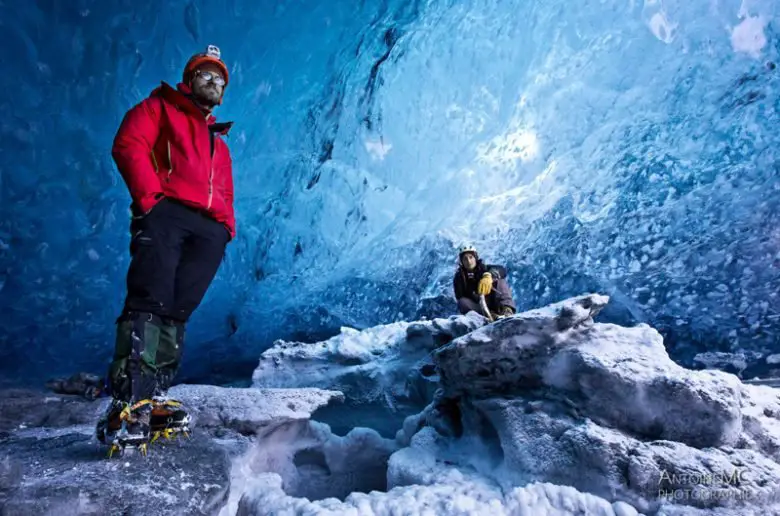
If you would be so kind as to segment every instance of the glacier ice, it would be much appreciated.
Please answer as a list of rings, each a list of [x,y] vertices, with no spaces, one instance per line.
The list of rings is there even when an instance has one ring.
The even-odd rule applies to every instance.
[[[312,343],[276,341],[272,347],[262,353],[259,363],[252,376],[254,387],[296,387],[304,380],[311,387],[325,387],[343,392],[346,396],[361,403],[370,403],[388,397],[429,401],[416,396],[409,388],[409,383],[414,380],[416,371],[425,365],[428,357],[434,349],[478,328],[487,322],[485,318],[473,311],[468,314],[435,319],[431,321],[401,322],[378,326],[359,331],[353,328],[342,328],[339,334],[325,341]]]
[[[293,388],[302,385],[332,389],[344,393],[346,404],[326,406],[314,415],[318,420],[327,422],[335,432],[344,432],[355,426],[370,426],[386,436],[393,436],[406,416],[417,412],[432,400],[438,383],[438,377],[431,361],[431,352],[438,347],[484,325],[488,320],[474,312],[468,314],[434,319],[430,321],[400,322],[377,326],[360,331],[349,327],[342,328],[339,334],[325,341],[311,343],[277,340],[272,347],[263,352],[252,375],[252,386],[256,388]]]
[[[609,303],[606,295],[585,295],[519,314],[444,341],[430,351],[438,374],[436,395],[421,413],[409,416],[395,437],[400,448],[388,458],[388,493],[356,493],[342,500],[305,501],[291,494],[270,475],[244,494],[243,503],[249,515],[290,509],[328,515],[333,511],[352,511],[357,514],[384,514],[388,500],[407,499],[412,512],[421,505],[444,503],[458,513],[541,511],[526,496],[564,511],[637,511],[646,514],[757,514],[776,511],[780,485],[780,397],[774,388],[743,384],[735,375],[719,371],[692,371],[671,361],[657,331],[643,323],[631,328],[592,320]],[[254,378],[267,375],[263,385],[278,384],[293,387],[347,388],[346,401],[386,388],[397,364],[406,362],[420,352],[393,327],[383,326],[355,334],[350,331],[323,343],[280,343],[263,357]],[[312,374],[321,354],[337,349],[342,341],[352,344],[351,353],[372,357],[358,370],[343,365],[330,377]],[[436,321],[411,324],[430,331]],[[276,368],[288,374],[275,373],[267,361],[275,357]],[[403,392],[405,385],[401,380],[392,388]],[[555,505],[556,496],[563,496],[564,506]],[[522,494],[518,507],[512,496]]]
[[[46,396],[38,391],[0,391],[0,504],[20,513],[48,513],[65,508],[91,514],[115,510],[161,514],[188,512],[228,515],[302,514],[333,515],[435,514],[678,515],[755,515],[776,513],[780,496],[780,396],[775,388],[743,384],[735,375],[720,371],[693,371],[672,363],[657,332],[645,324],[629,327],[593,321],[610,301],[605,295],[582,295],[485,325],[472,315],[381,326],[359,332],[349,329],[337,337],[318,343],[280,342],[262,358],[258,370],[287,387],[224,388],[211,385],[177,385],[169,394],[185,403],[196,421],[192,442],[155,443],[148,458],[116,462],[96,460],[104,449],[96,444],[91,422],[106,402]],[[362,397],[348,380],[358,377],[370,396],[385,388],[403,392],[401,371],[423,351],[438,372],[435,395],[421,412],[408,417],[393,440],[369,428],[353,428],[342,436],[316,418],[320,407]],[[322,356],[364,358],[362,364],[344,363],[329,375],[311,374]],[[274,374],[274,367],[298,372],[294,375]],[[326,388],[330,385],[345,387],[346,394]]]
[[[5,381],[35,381],[51,374],[106,367],[127,264],[128,197],[109,156],[110,142],[123,113],[162,80],[175,81],[188,54],[207,43],[219,43],[234,77],[219,117],[237,121],[230,143],[235,159],[239,232],[213,287],[190,325],[185,370],[214,371],[209,364],[254,357],[275,339],[320,340],[344,326],[362,328],[452,310],[446,299],[454,244],[470,239],[491,259],[509,264],[511,282],[521,311],[586,291],[603,291],[613,299],[603,316],[620,323],[646,322],[661,331],[676,358],[690,361],[697,352],[749,349],[765,354],[775,352],[780,330],[778,196],[778,3],[772,0],[588,0],[583,2],[506,0],[390,0],[382,2],[255,2],[232,0],[123,5],[83,0],[71,2],[12,3],[4,6],[3,97],[0,102],[3,149],[0,159],[0,370]]]

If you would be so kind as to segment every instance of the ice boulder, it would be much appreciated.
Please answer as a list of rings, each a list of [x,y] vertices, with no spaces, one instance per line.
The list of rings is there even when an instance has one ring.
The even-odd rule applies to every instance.
[[[566,485],[614,503],[622,502],[649,514],[693,514],[700,510],[746,514],[780,506],[780,397],[775,389],[742,384],[736,376],[720,371],[690,371],[670,361],[658,332],[643,324],[630,328],[594,322],[593,318],[609,301],[604,295],[584,295],[483,326],[437,349],[432,356],[441,383],[434,402],[419,414],[408,418],[396,440],[405,447],[391,457],[388,471],[389,485],[398,486],[436,482],[443,467],[475,475],[507,491],[536,482]]]
[[[594,324],[592,319],[609,301],[605,296],[586,295],[540,309],[516,315],[463,336],[437,351],[435,357],[440,372],[445,397],[467,393],[471,397],[486,397],[499,394],[524,392],[530,389],[549,389],[570,399],[576,406],[581,415],[642,437],[678,441],[698,447],[736,444],[742,428],[740,405],[741,383],[737,377],[720,371],[689,371],[674,363],[667,354],[660,333],[644,324],[629,328],[608,324]]]
[[[411,323],[401,322],[378,326],[361,331],[350,328],[342,328],[339,334],[325,341],[312,343],[277,341],[274,346],[263,353],[253,376],[253,386],[277,388],[314,387],[343,392],[348,402],[367,403],[378,401],[389,404],[411,400],[425,401],[427,389],[419,385],[430,375],[422,369],[433,364],[428,357],[431,351],[484,325],[487,320],[473,312],[468,314]]]

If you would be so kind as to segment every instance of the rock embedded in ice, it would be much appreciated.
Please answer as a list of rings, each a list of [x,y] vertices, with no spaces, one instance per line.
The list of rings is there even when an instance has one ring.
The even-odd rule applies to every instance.
[[[592,318],[606,305],[608,298],[604,296],[589,295],[509,317],[469,333],[436,350],[433,357],[440,371],[442,384],[449,396],[467,392],[474,396],[487,395],[503,390],[528,386],[541,385],[542,381],[540,374],[552,355],[569,344],[568,339],[570,334],[578,332],[592,323]]]

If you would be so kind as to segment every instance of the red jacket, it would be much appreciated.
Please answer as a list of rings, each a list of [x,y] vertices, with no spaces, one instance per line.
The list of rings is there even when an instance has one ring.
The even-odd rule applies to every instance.
[[[234,196],[231,159],[228,147],[219,136],[227,134],[232,123],[218,124],[212,115],[206,116],[188,97],[190,90],[185,84],[178,84],[178,91],[164,82],[149,97],[131,109],[125,116],[114,140],[112,155],[129,190],[135,206],[143,213],[149,212],[163,196],[174,198],[207,214],[227,227],[232,238],[236,235],[233,202]]]

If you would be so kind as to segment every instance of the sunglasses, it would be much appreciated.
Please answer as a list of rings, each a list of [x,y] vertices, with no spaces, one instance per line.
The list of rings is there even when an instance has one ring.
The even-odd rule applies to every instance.
[[[215,73],[207,71],[197,71],[196,74],[203,78],[206,82],[211,81],[220,86],[225,86],[225,80],[219,75]]]

